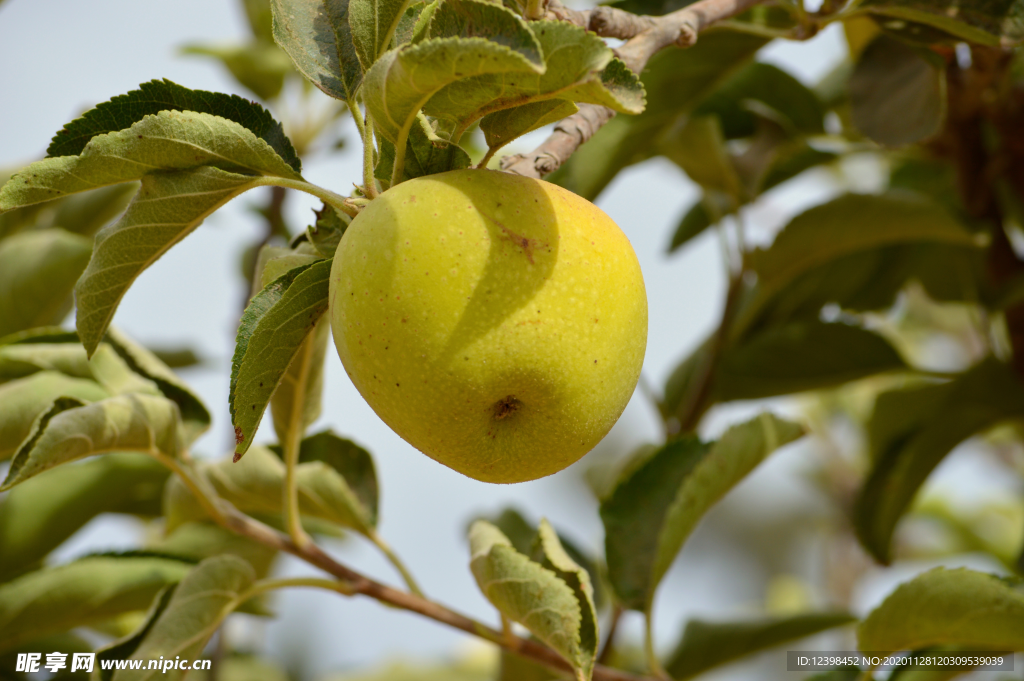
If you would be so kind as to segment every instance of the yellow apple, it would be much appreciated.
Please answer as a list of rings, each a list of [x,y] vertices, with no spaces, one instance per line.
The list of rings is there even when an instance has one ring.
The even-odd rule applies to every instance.
[[[461,170],[406,181],[377,197],[351,222],[337,250],[330,279],[330,313],[335,344],[347,373],[374,411],[407,442],[437,461],[477,480],[499,483],[528,481],[555,473],[583,457],[610,431],[633,393],[643,363],[648,323],[646,294],[639,263],[625,235],[609,217],[590,202],[547,182],[489,170]]]

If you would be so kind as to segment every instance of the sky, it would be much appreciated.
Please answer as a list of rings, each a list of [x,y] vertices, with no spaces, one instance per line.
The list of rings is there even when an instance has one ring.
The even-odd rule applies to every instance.
[[[129,0],[7,0],[0,5],[0,168],[25,164],[42,156],[52,134],[84,109],[154,78],[168,78],[187,87],[245,94],[216,64],[177,53],[188,42],[231,42],[248,34],[236,0],[176,0],[172,4]],[[658,417],[649,402],[637,392],[619,423],[595,453],[554,477],[512,486],[493,486],[467,479],[414,451],[377,418],[351,385],[332,349],[328,357],[323,415],[312,431],[330,427],[374,452],[382,491],[381,532],[412,569],[429,596],[497,625],[496,615],[477,590],[469,571],[465,529],[472,518],[514,505],[535,521],[544,516],[582,546],[597,550],[603,539],[596,503],[583,481],[582,472],[599,457],[624,452],[659,438]],[[214,413],[215,427],[195,446],[200,456],[223,457],[232,438],[227,408],[229,363],[244,285],[239,275],[240,253],[259,234],[248,208],[265,198],[251,192],[221,210],[141,276],[120,305],[114,323],[142,342],[163,347],[185,345],[195,348],[206,360],[202,367],[182,373]],[[674,225],[697,196],[697,190],[673,164],[658,158],[623,172],[596,202],[627,234],[641,262],[649,297],[650,327],[643,377],[660,387],[671,370],[716,325],[724,294],[724,270],[719,245],[711,231],[672,257],[665,253]],[[339,600],[310,591],[295,591],[276,599],[280,619],[267,623],[244,620],[230,631],[239,641],[265,642],[273,655],[312,674],[363,667],[395,654],[409,658],[456,653],[467,645],[467,637],[413,615],[388,610],[369,600]],[[765,575],[753,568],[741,547],[716,533],[714,516],[699,529],[666,580],[656,617],[660,648],[670,649],[686,616],[696,614],[726,616],[755,612],[765,600]],[[769,489],[775,502],[764,514],[798,514],[823,504],[799,477],[804,458],[799,447],[791,447],[739,487],[720,513],[723,517],[749,507]],[[766,242],[789,217],[835,193],[836,185],[825,175],[815,175],[773,194],[747,216],[753,242]],[[807,44],[772,44],[760,56],[812,84],[846,54],[841,34],[829,29]],[[309,157],[303,165],[306,179],[343,193],[360,174],[358,140],[350,127],[344,130],[349,143],[341,154]],[[130,546],[140,538],[140,526],[129,518],[100,518],[58,552],[62,560],[93,550]],[[398,576],[364,543],[354,538],[328,547],[342,561],[395,584]],[[316,201],[295,193],[287,204],[291,225],[307,224]],[[705,428],[713,434],[756,408],[743,405],[713,413]],[[288,558],[280,565],[284,574],[313,574],[313,569]],[[638,636],[639,620],[625,622],[628,633]],[[260,438],[271,440],[270,428],[262,428]]]

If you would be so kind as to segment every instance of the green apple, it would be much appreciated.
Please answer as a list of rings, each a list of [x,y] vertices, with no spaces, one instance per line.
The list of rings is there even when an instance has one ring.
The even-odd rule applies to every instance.
[[[623,411],[636,386],[645,352],[648,317],[645,289],[638,261],[625,235],[610,218],[590,202],[547,182],[489,170],[461,170],[406,181],[377,197],[351,222],[336,253],[330,280],[330,313],[335,344],[347,373],[374,411],[405,440],[437,461],[481,482],[514,483],[551,475],[578,460],[606,435]]]

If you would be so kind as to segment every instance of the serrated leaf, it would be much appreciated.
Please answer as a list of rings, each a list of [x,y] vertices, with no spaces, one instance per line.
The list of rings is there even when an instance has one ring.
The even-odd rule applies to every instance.
[[[121,220],[98,233],[92,259],[75,288],[78,307],[76,324],[86,350],[93,350],[107,329],[122,298],[137,277],[168,250],[200,225],[206,217],[236,196],[259,185],[254,178],[224,171],[211,167],[201,167],[193,170],[146,175],[143,179],[140,191]]]
[[[152,452],[176,458],[182,449],[179,427],[179,412],[177,406],[166,398],[140,394],[110,397],[87,405],[75,398],[59,397],[49,409],[38,417],[31,432],[16,452],[0,491],[7,489],[55,466],[89,456],[116,451]]]
[[[354,102],[356,91],[361,84],[363,73],[355,48],[349,20],[349,0],[271,0],[273,15],[273,38],[291,58],[297,69],[308,80],[331,97]]]
[[[450,84],[463,80],[498,74],[540,74],[545,68],[539,44],[521,19],[495,5],[490,5],[506,21],[476,27],[485,37],[435,37],[385,53],[365,74],[363,89],[364,100],[380,133],[395,145],[404,140],[420,109],[437,93]],[[474,0],[448,0],[452,2],[470,3]]]
[[[406,147],[403,178],[406,180],[447,171],[468,168],[472,163],[470,156],[463,148],[456,144],[442,140],[431,140],[422,126],[414,124],[410,131]],[[374,173],[376,177],[386,183],[391,181],[395,159],[395,149],[393,144],[386,140],[381,140],[381,151]]]
[[[181,49],[182,54],[212,57],[220,62],[238,82],[262,100],[270,100],[276,98],[281,92],[287,75],[292,72],[292,60],[277,45],[267,42],[255,41],[248,44],[228,46],[204,45],[187,45]]]
[[[189,563],[166,558],[97,556],[83,558],[68,564],[34,571],[0,586],[0,649],[10,649],[37,638],[96,623],[124,613],[147,609],[156,593],[166,586],[179,581],[193,566]]]
[[[91,252],[91,244],[88,239],[59,229],[47,229],[18,234],[0,241],[0,337],[22,330],[61,322],[71,308],[71,293],[75,282],[85,267]]]
[[[677,681],[694,677],[706,671],[757,652],[824,631],[855,622],[856,618],[845,612],[808,613],[786,617],[775,617],[750,621],[728,622],[708,622],[700,620],[690,620],[687,624],[681,640],[665,667],[671,677]]]
[[[498,149],[519,137],[544,126],[556,122],[577,112],[578,108],[573,102],[560,99],[550,99],[505,109],[488,114],[480,120],[480,128],[485,136],[485,141],[489,148]]]
[[[941,64],[937,64],[912,47],[883,33],[874,39],[861,54],[849,82],[849,92],[852,120],[859,131],[876,142],[889,147],[902,147],[930,138],[941,130],[945,116],[946,102],[945,74]]]
[[[165,467],[148,457],[140,454],[113,454],[78,464],[62,466],[16,486],[0,502],[0,582],[6,581],[38,564],[43,558],[95,517],[103,513],[126,513],[149,516],[160,516],[163,487],[169,473]]]
[[[315,212],[316,222],[307,228],[307,237],[309,242],[321,256],[329,259],[333,258],[341,239],[351,220],[349,216],[345,215],[325,203],[320,210]]]
[[[255,445],[244,458],[236,463],[226,461],[201,467],[200,472],[220,495],[245,513],[279,517],[281,513],[285,467],[281,459],[268,449]],[[304,518],[324,521],[365,534],[371,533],[375,517],[341,475],[330,465],[322,461],[314,460],[298,465],[296,472],[300,513]],[[170,532],[185,522],[207,519],[206,513],[183,484],[173,478],[168,484],[165,500],[166,527]]]
[[[482,77],[452,82],[432,96],[423,106],[424,113],[447,122],[448,127],[454,129],[456,138],[474,121],[492,112],[533,102],[555,98],[601,105],[626,113],[639,113],[644,107],[643,89],[637,76],[618,60],[602,40],[582,28],[566,22],[542,21],[529,23],[543,57],[545,68],[542,72]],[[430,24],[430,37],[438,37],[437,28],[444,18],[460,8],[479,9],[521,21],[517,15],[495,4],[478,0],[445,0],[435,12]]]
[[[389,48],[393,36],[411,0],[350,0],[349,9],[349,24],[351,28],[351,38],[360,62],[365,70],[369,69],[378,58]]]
[[[519,511],[514,508],[507,508],[496,516],[483,516],[478,519],[487,521],[499,529],[510,541],[516,550],[536,561],[543,561],[543,552],[540,551],[538,527],[527,521]],[[594,591],[593,597],[595,608],[599,610],[607,597],[602,590],[603,585],[598,566],[594,559],[582,551],[570,540],[559,533],[558,538],[562,547],[574,562],[589,574],[589,579]]]
[[[629,609],[645,610],[649,608],[659,583],[699,520],[724,495],[775,449],[799,437],[803,431],[799,426],[766,413],[757,418],[729,429],[717,443],[705,444],[692,437],[670,442],[626,469],[612,493],[601,502],[600,514],[605,527],[605,542],[609,579],[622,604]]]
[[[207,114],[232,121],[245,128],[275,151],[297,174],[301,171],[301,163],[282,127],[262,106],[234,95],[189,89],[165,79],[140,84],[139,89],[116,97],[92,109],[67,125],[55,135],[47,151],[48,157],[73,156],[84,153],[90,140],[99,135],[125,130],[140,122],[147,116],[167,111],[188,111]]]
[[[854,512],[854,525],[861,542],[879,562],[888,563],[891,559],[891,541],[896,525],[929,475],[953,448],[967,438],[1004,422],[1019,419],[1024,410],[1024,389],[1009,366],[990,357],[948,383],[902,391],[893,391],[879,396],[872,419],[871,436],[873,467],[858,497]]]
[[[572,664],[578,669],[582,669],[584,677],[589,679],[592,674],[599,644],[599,637],[593,586],[588,571],[573,560],[562,545],[557,534],[546,519],[542,519],[538,528],[536,551],[543,557],[542,565],[551,570],[570,587],[579,605],[581,616],[578,637],[579,652],[578,661]]]
[[[275,431],[280,441],[288,441],[291,432],[297,430],[301,434],[320,417],[323,386],[324,364],[330,328],[329,322],[321,319],[299,347],[273,394],[270,403]]]
[[[858,629],[858,644],[861,650],[885,653],[946,645],[972,646],[976,650],[1024,650],[1024,595],[1015,581],[962,568],[952,570],[940,567],[924,573],[901,585],[864,619]]]
[[[70,377],[55,371],[44,371],[0,385],[0,461],[12,455],[31,431],[34,420],[60,396],[74,397],[84,403],[90,403],[110,397],[109,393],[92,380]]]
[[[332,261],[321,260],[314,263],[290,270],[272,282],[250,301],[240,323],[232,365],[230,392],[230,408],[236,435],[236,453],[243,454],[251,444],[266,407],[289,367],[327,308],[329,279]]]
[[[192,569],[177,586],[164,607],[154,609],[155,619],[144,624],[144,633],[135,649],[127,658],[146,660],[161,658],[174,659],[179,656],[189,659],[196,659],[224,619],[241,604],[256,578],[252,568],[246,561],[234,556],[223,555],[206,559]],[[182,679],[188,671],[170,670],[117,670],[112,677],[116,681],[141,681],[154,678]]]
[[[292,179],[302,179],[266,142],[238,123],[214,115],[187,111],[162,111],[157,114],[147,116],[126,129],[92,137],[78,156],[51,157],[32,164],[15,174],[0,190],[0,211],[29,205],[100,187],[138,180],[147,175],[163,171],[185,171],[207,166],[234,173],[246,173],[253,176],[275,176]]]
[[[958,2],[954,0],[865,0],[859,9],[886,17],[925,24],[968,41],[997,47],[1001,37],[1016,43],[1024,39],[1024,4],[1019,0],[974,0],[969,3]]]
[[[479,587],[487,599],[508,619],[521,624],[537,637],[561,655],[572,665],[580,679],[588,678],[593,659],[591,651],[584,649],[586,639],[581,638],[583,622],[582,609],[589,606],[580,603],[572,588],[554,572],[541,566],[514,549],[509,541],[496,527],[484,521],[476,521],[470,529],[471,569]]]

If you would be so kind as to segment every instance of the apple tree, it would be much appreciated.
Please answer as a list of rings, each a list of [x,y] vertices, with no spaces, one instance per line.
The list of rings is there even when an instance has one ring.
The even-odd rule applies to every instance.
[[[252,41],[235,47],[190,46],[187,52],[216,59],[262,103],[157,79],[96,106],[55,133],[45,158],[6,176],[0,190],[0,460],[7,460],[0,501],[0,678],[24,678],[12,662],[21,651],[93,652],[95,633],[106,636],[97,660],[198,656],[235,611],[266,615],[265,595],[298,586],[380,601],[493,644],[501,653],[498,667],[471,678],[612,680],[690,678],[754,653],[836,628],[864,651],[1024,650],[1021,533],[993,532],[991,517],[972,516],[921,493],[932,473],[957,446],[970,439],[1002,453],[1002,470],[1019,480],[1024,410],[1024,143],[1024,3],[1019,0],[825,0],[815,9],[798,0],[622,0],[578,10],[553,0],[244,0]],[[709,230],[719,233],[729,284],[718,327],[649,393],[663,422],[664,440],[629,454],[598,491],[605,536],[602,556],[581,551],[545,519],[536,524],[512,511],[471,524],[467,570],[496,611],[493,622],[478,621],[428,597],[377,529],[378,480],[372,454],[335,430],[308,432],[319,414],[331,319],[329,281],[335,254],[362,214],[398,185],[447,172],[501,172],[552,182],[592,202],[624,168],[661,156],[678,165],[702,191],[668,239],[672,253]],[[690,621],[672,654],[659,657],[653,614],[662,581],[703,516],[775,450],[810,437],[823,459],[820,486],[845,519],[834,532],[856,556],[854,575],[910,557],[982,553],[999,573],[940,567],[909,579],[862,619],[850,613],[849,592],[828,608],[745,621]],[[144,347],[113,326],[119,302],[139,275],[225,203],[262,187],[265,238],[247,250],[246,273],[253,289],[239,320],[228,395],[237,447],[218,460],[192,456],[192,444],[212,423],[209,410],[174,370],[194,358]],[[831,171],[847,189],[858,163],[870,165],[877,180],[870,191],[845,191],[793,218],[768,244],[750,245],[748,216],[791,180]],[[813,88],[756,56],[771,41],[808,41],[831,25],[845,32],[850,58]],[[160,529],[138,550],[55,562],[48,556],[101,512],[134,515]],[[362,146],[362,176],[325,188],[303,179],[302,158],[342,115],[351,117]],[[698,435],[708,413],[722,404],[800,394],[801,419],[764,412],[709,440]],[[378,548],[405,579],[401,586],[358,572],[321,548],[341,532],[360,536]],[[273,114],[287,80],[306,80],[305,99],[331,97],[332,107],[286,130]],[[282,679],[270,662],[222,651],[208,678]],[[323,206],[305,230],[289,230],[282,208],[290,190],[312,194]],[[322,571],[316,578],[275,578],[274,558],[289,553]],[[858,432],[852,458],[829,454],[838,417]],[[639,651],[616,636],[621,619],[636,615],[647,624]],[[550,133],[536,149],[507,153],[521,136],[543,128]],[[825,671],[819,679],[872,679],[873,668]],[[277,444],[255,444],[255,432],[269,410]],[[935,363],[936,338],[956,348],[954,362]],[[942,529],[943,542],[920,540],[923,521]],[[139,672],[96,669],[100,678],[141,679]],[[1018,507],[992,513],[1021,518]]]

